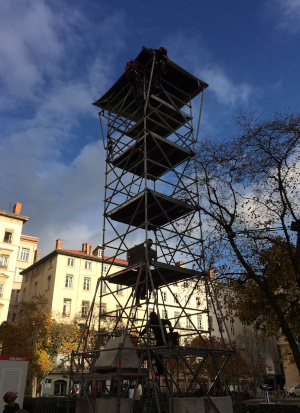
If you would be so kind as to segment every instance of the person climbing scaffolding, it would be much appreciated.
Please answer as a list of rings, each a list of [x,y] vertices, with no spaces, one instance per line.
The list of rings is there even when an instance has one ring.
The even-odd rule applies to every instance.
[[[159,319],[158,315],[154,311],[149,314],[149,320],[144,328],[139,334],[140,337],[146,333],[148,328],[152,329],[156,341],[155,345],[159,347],[164,346],[167,339],[167,334],[166,327],[167,325],[171,334],[173,332],[173,328],[170,321],[167,319]],[[156,362],[157,368],[157,375],[164,375],[164,368],[163,361],[160,355],[154,354],[154,358]]]
[[[131,86],[131,88],[138,105],[140,105],[143,103],[142,88],[142,84],[143,78],[145,74],[145,69],[144,67],[140,62],[138,59],[131,61],[127,62],[125,69],[125,74]]]
[[[155,52],[155,61],[153,74],[152,83],[152,90],[154,94],[158,93],[158,92],[160,88],[161,81],[161,77],[166,74],[167,70],[166,67],[166,63],[168,59],[167,52],[167,50],[163,47],[158,48],[160,49],[150,48],[151,51]]]

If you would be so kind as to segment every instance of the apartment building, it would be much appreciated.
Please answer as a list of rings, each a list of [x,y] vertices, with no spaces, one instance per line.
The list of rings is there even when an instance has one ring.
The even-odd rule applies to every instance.
[[[127,266],[127,262],[119,259],[112,264],[110,258],[103,255],[103,248],[99,245],[95,248],[88,243],[82,243],[82,250],[67,250],[62,248],[62,240],[58,239],[52,252],[22,271],[23,279],[21,291],[19,297],[19,301],[30,301],[41,296],[47,297],[54,318],[60,322],[72,322],[75,318],[84,324],[86,316],[93,301],[98,280],[101,274],[105,275],[118,271]],[[43,392],[49,395],[57,395],[68,394],[68,381],[66,377],[66,367],[63,356],[58,356],[55,361],[57,365],[61,365],[61,370],[57,369],[55,373],[50,374],[45,380]],[[128,298],[129,290],[123,289],[121,285],[111,285],[114,295],[106,293],[106,285],[103,283],[102,290],[103,299],[101,311],[118,311],[125,303]]]
[[[93,299],[98,279],[103,270],[103,275],[121,270],[128,262],[119,259],[115,261],[114,265],[109,264],[109,257],[102,256],[103,250],[100,245],[93,249],[93,246],[88,243],[84,243],[81,250],[70,250],[62,249],[62,240],[58,239],[56,242],[55,250],[32,265],[22,272],[23,278],[22,286],[19,299],[22,301],[30,301],[39,296],[43,296],[47,297],[53,316],[57,319],[71,320],[81,315],[86,316]],[[121,286],[116,286],[116,294],[118,294],[122,303],[125,299]],[[111,305],[104,301],[103,305]]]
[[[12,212],[0,210],[0,323],[7,320],[12,321],[14,318],[13,304],[18,302],[22,279],[21,271],[34,262],[39,256],[39,251],[37,247],[39,239],[35,237],[27,236],[22,234],[23,226],[28,220],[27,216],[21,215],[21,210],[22,204],[18,202],[13,206]]]

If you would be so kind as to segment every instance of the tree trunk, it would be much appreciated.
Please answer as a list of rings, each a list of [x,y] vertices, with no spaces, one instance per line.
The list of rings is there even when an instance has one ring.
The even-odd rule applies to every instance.
[[[297,342],[290,328],[280,307],[277,302],[277,300],[273,293],[267,289],[266,288],[265,293],[267,298],[277,317],[283,334],[286,338],[288,342],[292,352],[294,359],[296,365],[300,375],[300,350]]]

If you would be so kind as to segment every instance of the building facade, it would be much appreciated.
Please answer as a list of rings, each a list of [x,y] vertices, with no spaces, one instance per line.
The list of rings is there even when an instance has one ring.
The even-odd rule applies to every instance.
[[[102,257],[102,247],[99,246],[94,249],[89,243],[84,243],[81,250],[68,250],[62,249],[62,239],[57,239],[55,250],[32,265],[22,272],[23,278],[22,286],[19,299],[22,301],[30,301],[40,296],[45,296],[49,303],[54,318],[58,321],[62,320],[66,321],[86,317],[94,297],[97,282],[102,273],[105,275],[108,271],[113,272],[118,271],[127,265],[126,261],[120,260],[112,265],[107,264],[108,257]],[[116,286],[116,293],[122,303],[125,299],[121,286]],[[109,306],[114,304],[103,301],[103,305]]]
[[[27,222],[28,217],[21,214],[22,203],[16,203],[13,208],[12,212],[4,211],[0,210],[0,323],[7,320],[13,321],[14,317],[13,305],[18,302],[21,286],[22,278],[21,271],[34,262],[38,257],[39,251],[37,247],[39,239],[31,236],[22,235],[23,225]]]
[[[62,239],[57,239],[55,248],[52,252],[22,271],[23,281],[18,301],[31,301],[41,296],[46,297],[51,309],[52,314],[57,322],[72,322],[76,319],[78,323],[84,324],[95,295],[96,288],[99,276],[118,271],[127,266],[127,262],[119,259],[112,264],[109,257],[103,256],[103,248],[99,245],[95,249],[88,243],[84,243],[81,250],[68,250],[62,249]],[[66,376],[67,365],[65,365],[63,355],[55,357],[57,366],[61,366],[61,370],[57,369],[45,379],[43,393],[50,395],[64,395],[68,393],[68,380]],[[120,285],[112,286],[115,294],[106,294],[106,287],[103,283],[102,294],[101,312],[111,312],[115,314],[126,302],[130,293]],[[100,301],[96,299],[96,305]]]

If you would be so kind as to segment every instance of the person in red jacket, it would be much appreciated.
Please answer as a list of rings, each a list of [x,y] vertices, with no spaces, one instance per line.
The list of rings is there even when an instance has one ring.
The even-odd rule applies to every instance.
[[[130,61],[126,64],[125,71],[125,75],[127,78],[130,84],[135,98],[139,106],[143,102],[142,95],[142,83],[143,77],[145,73],[145,69],[143,65],[141,64],[139,60],[135,59],[137,60],[131,61]]]

